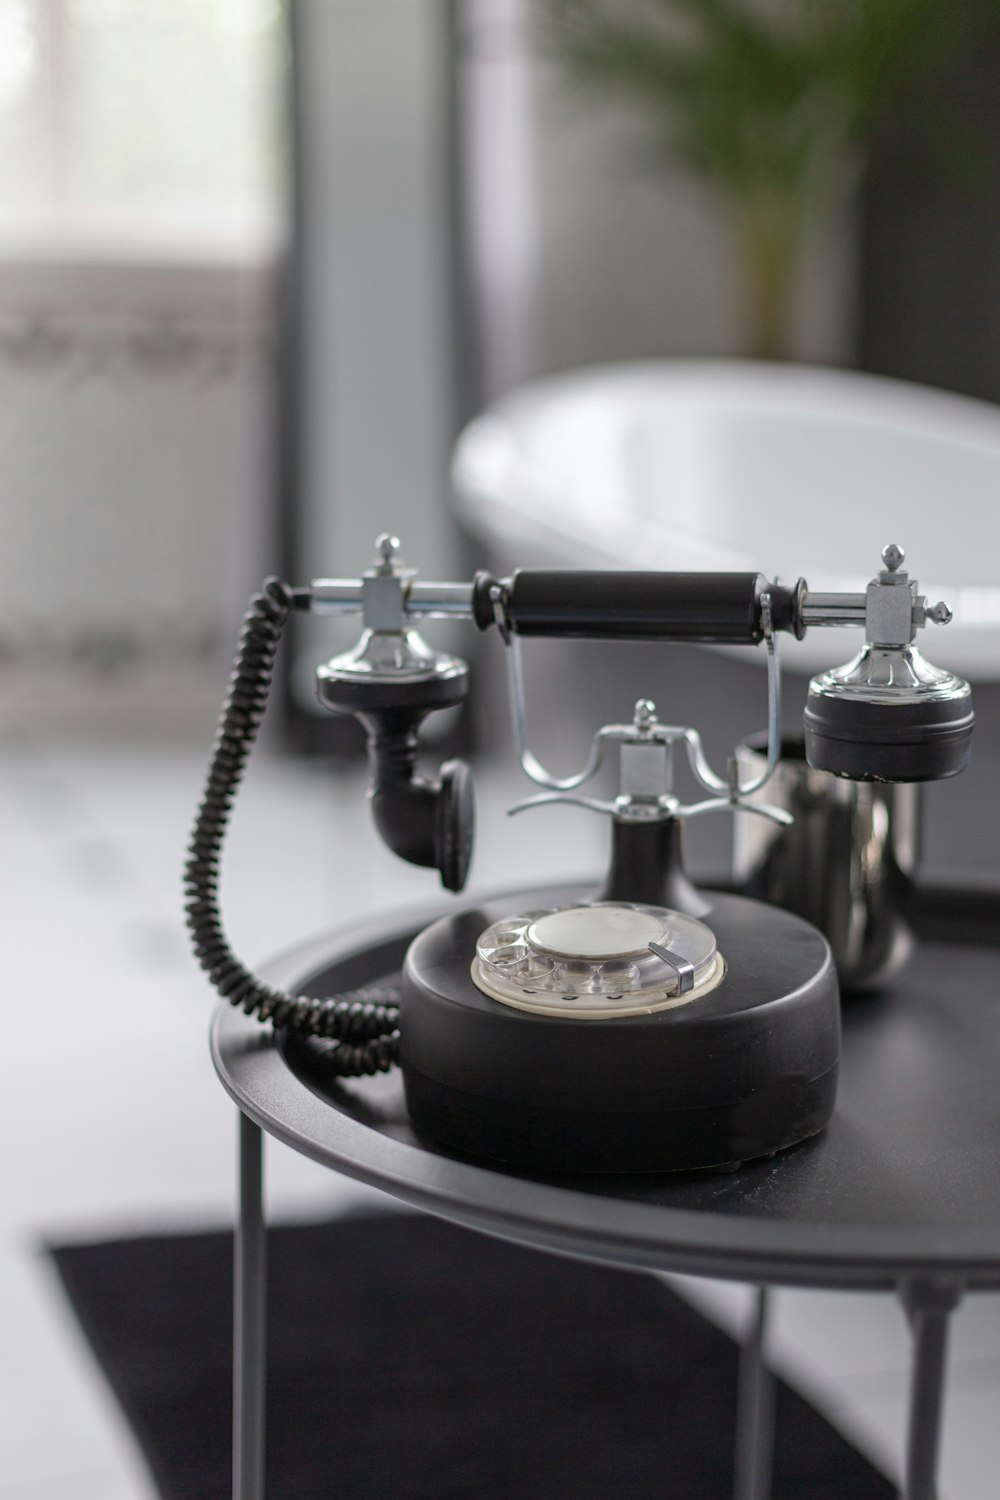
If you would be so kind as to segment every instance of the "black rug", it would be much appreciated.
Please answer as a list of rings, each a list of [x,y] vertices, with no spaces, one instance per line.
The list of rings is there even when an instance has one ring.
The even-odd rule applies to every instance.
[[[276,1500],[620,1500],[730,1500],[736,1373],[735,1344],[651,1277],[617,1272],[509,1246],[424,1217],[390,1215],[270,1231],[268,1494]],[[230,1486],[231,1237],[211,1234],[134,1240],[59,1249],[53,1253],[72,1303],[138,1436],[165,1500],[222,1500]],[[892,1500],[893,1488],[802,1399],[782,1385],[777,1404],[778,1439],[773,1500]]]

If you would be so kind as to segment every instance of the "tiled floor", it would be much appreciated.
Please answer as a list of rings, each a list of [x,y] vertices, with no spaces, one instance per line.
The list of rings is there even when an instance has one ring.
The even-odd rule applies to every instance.
[[[211,1072],[204,1038],[211,999],[188,954],[179,914],[179,869],[211,731],[210,690],[165,713],[161,693],[136,734],[134,702],[119,722],[113,701],[92,708],[90,737],[68,741],[36,711],[30,733],[10,704],[0,718],[0,821],[5,839],[0,874],[5,925],[6,1028],[0,1060],[0,1110],[7,1149],[0,1207],[0,1500],[145,1500],[153,1494],[141,1460],[62,1299],[39,1244],[163,1227],[220,1225],[231,1220],[234,1114]],[[324,767],[285,760],[264,748],[255,756],[227,849],[223,898],[235,948],[251,963],[325,926],[396,905],[426,906],[435,889],[433,876],[402,865],[381,848],[369,827],[359,776],[333,781]],[[774,1357],[876,1460],[895,1471],[903,1430],[908,1342],[902,1317],[890,1298],[797,1293],[778,1297]],[[1000,1297],[972,1298],[956,1318],[943,1469],[946,1500],[994,1500],[1000,1473]],[[316,1217],[359,1205],[389,1207],[388,1201],[275,1146],[268,1153],[268,1207],[272,1217]],[[524,871],[524,826],[506,821],[504,807],[524,792],[513,776],[492,773],[481,782],[481,847],[493,853],[489,872],[480,861],[473,879],[478,890],[516,883]],[[559,810],[539,815],[531,845],[532,880],[599,868],[604,834],[599,820]],[[687,1290],[723,1321],[739,1321],[742,1290],[698,1282]]]

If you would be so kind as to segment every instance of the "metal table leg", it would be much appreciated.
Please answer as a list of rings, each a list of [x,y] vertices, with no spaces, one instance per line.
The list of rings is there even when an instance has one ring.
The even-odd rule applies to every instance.
[[[767,1500],[770,1495],[774,1444],[774,1415],[775,1379],[765,1361],[765,1345],[769,1307],[769,1290],[760,1286],[756,1292],[755,1303],[749,1327],[741,1344],[738,1375],[734,1500]]]
[[[942,1421],[945,1372],[950,1315],[959,1301],[960,1289],[954,1282],[916,1278],[900,1284],[900,1296],[912,1330],[914,1347],[911,1375],[905,1477],[903,1500],[936,1500],[938,1462]]]
[[[234,1243],[233,1453],[233,1500],[264,1500],[266,1259],[266,1233],[262,1197],[263,1142],[261,1129],[241,1111],[239,1115],[239,1204]]]

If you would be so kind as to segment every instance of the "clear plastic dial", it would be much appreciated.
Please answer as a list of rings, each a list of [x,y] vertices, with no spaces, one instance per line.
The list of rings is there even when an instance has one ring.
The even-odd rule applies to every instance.
[[[660,907],[628,903],[606,902],[525,912],[494,922],[479,938],[471,976],[478,987],[493,998],[517,1008],[553,1015],[600,1019],[646,1013],[685,1004],[716,987],[726,970],[710,928],[695,918]]]

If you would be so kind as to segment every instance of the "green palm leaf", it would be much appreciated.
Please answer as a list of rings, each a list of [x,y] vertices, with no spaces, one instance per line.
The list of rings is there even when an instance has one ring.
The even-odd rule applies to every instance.
[[[934,56],[943,56],[957,31],[952,0],[535,0],[543,46],[582,98],[625,103],[641,122],[657,154],[680,165],[706,184],[724,207],[739,247],[752,295],[768,303],[762,321],[786,320],[796,266],[806,235],[833,183],[846,174],[898,89]],[[786,330],[773,327],[756,341],[776,353]],[[977,0],[981,17],[997,10],[1000,0]]]

